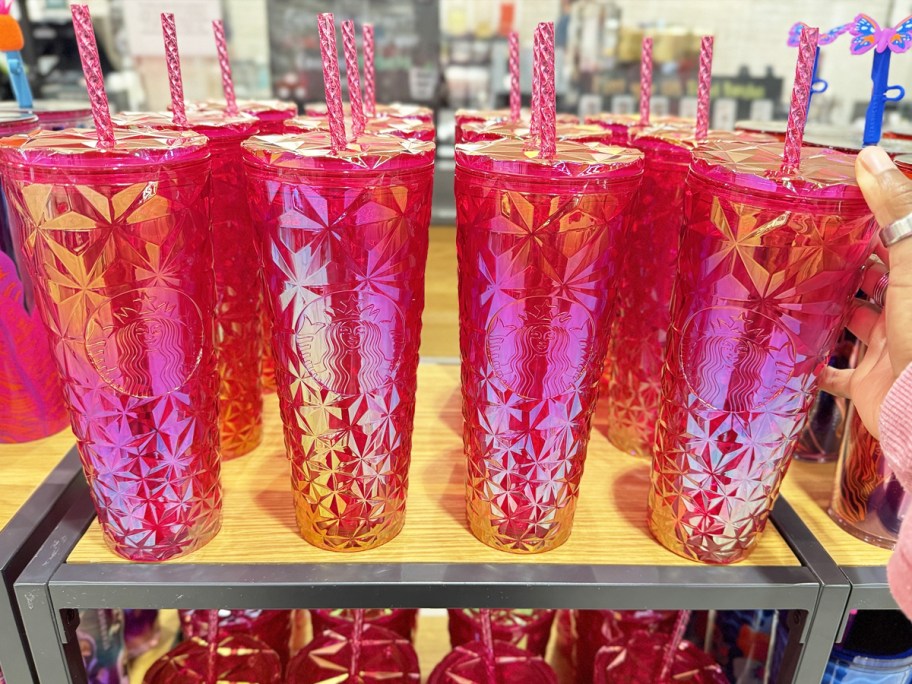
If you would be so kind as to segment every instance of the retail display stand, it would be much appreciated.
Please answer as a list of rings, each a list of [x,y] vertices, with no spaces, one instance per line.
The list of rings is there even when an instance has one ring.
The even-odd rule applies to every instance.
[[[699,565],[666,551],[651,538],[645,524],[648,464],[617,452],[597,431],[593,434],[573,533],[566,545],[543,555],[517,556],[490,549],[473,538],[465,523],[459,365],[451,363],[424,363],[420,368],[407,523],[401,535],[383,547],[354,555],[322,551],[305,543],[297,534],[275,397],[267,397],[263,444],[248,456],[224,464],[225,516],[221,532],[208,546],[180,560],[157,564],[140,564],[122,560],[105,548],[89,497],[83,494],[66,501],[67,510],[14,585],[40,682],[84,682],[75,641],[75,610],[86,608],[329,608],[430,607],[676,609],[776,609],[802,611],[791,624],[785,681],[819,681],[834,637],[816,618],[822,607],[842,612],[848,592],[844,576],[833,571],[827,578],[837,586],[830,592],[819,573],[836,569],[786,500],[777,505],[771,526],[748,561],[728,567]]]
[[[57,523],[75,502],[88,499],[87,486],[81,472],[78,454],[71,446],[75,440],[71,432],[67,430],[51,437],[22,444],[4,444],[0,450],[0,490],[0,575],[4,588],[0,596],[0,666],[8,682],[33,682],[33,664],[28,644],[23,634],[21,620],[13,588],[14,581],[49,536],[53,536]],[[59,461],[61,452],[67,455]]]

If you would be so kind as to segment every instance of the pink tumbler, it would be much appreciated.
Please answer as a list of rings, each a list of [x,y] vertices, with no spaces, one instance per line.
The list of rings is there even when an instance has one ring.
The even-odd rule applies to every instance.
[[[734,563],[749,554],[762,533],[815,394],[817,376],[843,328],[849,304],[861,281],[861,269],[872,249],[876,225],[854,179],[854,157],[831,150],[804,148],[797,169],[783,170],[783,145],[776,143],[749,145],[732,141],[709,142],[697,150],[686,182],[685,215],[662,379],[662,399],[656,437],[649,505],[649,526],[658,540],[677,554],[707,563]]]
[[[43,131],[32,136],[0,140],[0,159],[9,206],[21,230],[20,242],[35,293],[35,302],[49,333],[85,472],[107,544],[117,553],[130,560],[159,561],[191,552],[207,543],[219,530],[221,499],[219,480],[217,382],[211,321],[214,310],[209,203],[210,158],[206,138],[190,132],[131,131],[115,130],[113,147],[101,147],[93,130]]]
[[[521,140],[502,140],[458,146],[456,153],[456,187],[464,446],[468,461],[467,510],[470,528],[477,538],[495,548],[518,553],[540,552],[559,546],[569,537],[590,430],[590,420],[604,363],[620,242],[626,227],[625,215],[642,175],[642,154],[637,151],[559,140],[553,158],[544,160]]]
[[[277,365],[277,383],[292,474],[297,519],[302,536],[316,546],[337,551],[356,551],[381,545],[396,536],[403,525],[412,434],[435,147],[432,143],[366,134],[335,150],[328,135],[317,132],[292,136],[253,138],[244,144],[251,209],[260,232],[273,329],[273,350]]]
[[[257,121],[248,115],[230,116],[218,111],[205,110],[188,112],[188,127],[209,139],[212,161],[211,199],[212,237],[217,301],[216,306],[216,345],[220,384],[220,426],[222,459],[228,459],[247,454],[262,440],[262,392],[261,379],[262,337],[262,288],[255,230],[249,211],[239,144],[255,132]],[[124,113],[113,117],[115,125],[129,127],[177,128],[169,114]]]
[[[490,611],[492,632],[494,639],[512,644],[541,657],[545,656],[556,611],[541,609],[498,609]],[[450,643],[453,648],[463,644],[482,639],[483,626],[480,611],[476,609],[449,609],[448,614],[448,626],[450,637]]]

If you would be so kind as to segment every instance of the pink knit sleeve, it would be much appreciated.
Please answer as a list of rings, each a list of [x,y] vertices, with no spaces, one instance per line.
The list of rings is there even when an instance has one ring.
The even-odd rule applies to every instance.
[[[907,491],[912,491],[912,365],[909,365],[897,379],[885,398],[880,417],[880,442],[885,457],[896,476]],[[888,579],[893,596],[906,615],[912,618],[912,524],[908,518],[903,523],[895,549],[888,565]]]
[[[880,443],[885,456],[891,468],[905,489],[912,492],[912,363],[899,376],[885,398],[880,417]]]

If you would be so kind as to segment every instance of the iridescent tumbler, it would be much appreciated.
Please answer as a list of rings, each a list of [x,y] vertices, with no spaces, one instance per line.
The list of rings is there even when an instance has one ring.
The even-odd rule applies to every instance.
[[[461,145],[456,152],[456,188],[464,443],[468,463],[467,512],[472,534],[491,547],[518,553],[535,553],[557,547],[569,537],[590,430],[590,421],[606,352],[606,337],[614,298],[619,242],[626,227],[626,210],[637,190],[643,167],[641,152],[587,143],[559,141],[554,159],[542,160],[522,140],[503,140]]]
[[[861,269],[873,247],[876,224],[854,180],[854,157],[830,150],[804,148],[798,172],[782,173],[782,144],[774,143],[749,146],[729,140],[706,144],[695,151],[685,195],[685,217],[662,382],[662,400],[657,431],[649,505],[649,526],[658,540],[676,554],[710,563],[732,563],[747,557],[762,533],[815,394],[817,377],[844,326],[849,304],[861,281]]]
[[[318,133],[254,138],[244,144],[251,207],[260,235],[273,329],[273,350],[277,365],[277,385],[290,461],[297,519],[302,536],[315,546],[338,551],[356,551],[376,547],[395,537],[403,525],[411,445],[435,147],[432,143],[366,135],[333,152],[327,134]]]
[[[188,111],[188,127],[209,139],[212,163],[211,182],[211,207],[212,237],[216,291],[216,349],[220,382],[219,405],[221,456],[226,460],[250,453],[262,440],[262,287],[256,237],[248,206],[241,155],[240,143],[256,131],[256,120],[248,115],[230,116],[215,110]],[[149,126],[162,129],[176,128],[169,114],[124,113],[114,117],[115,126]]]
[[[597,424],[614,446],[633,455],[651,458],[661,394],[660,381],[670,314],[671,293],[675,278],[684,199],[684,182],[696,142],[693,129],[671,126],[655,126],[633,134],[635,146],[645,155],[645,171],[637,200],[631,211],[630,227],[624,239],[625,256],[618,270],[617,300],[608,338],[608,364],[611,370],[603,375],[601,394],[597,409]]]
[[[221,492],[219,483],[217,377],[211,324],[214,308],[209,203],[210,158],[206,138],[193,133],[115,130],[115,146],[100,148],[94,130],[71,130],[0,140],[0,157],[7,197],[21,227],[21,243],[36,296],[36,304],[49,333],[84,468],[106,542],[117,554],[135,561],[159,561],[191,552],[209,541],[220,527]]]

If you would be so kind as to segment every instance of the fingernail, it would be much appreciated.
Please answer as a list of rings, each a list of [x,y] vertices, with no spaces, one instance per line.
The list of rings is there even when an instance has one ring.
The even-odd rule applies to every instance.
[[[890,169],[894,168],[894,164],[886,152],[881,148],[877,146],[870,146],[864,148],[859,154],[859,159],[861,163],[868,172],[874,175],[878,175]]]

